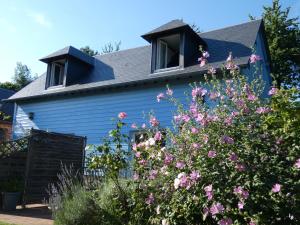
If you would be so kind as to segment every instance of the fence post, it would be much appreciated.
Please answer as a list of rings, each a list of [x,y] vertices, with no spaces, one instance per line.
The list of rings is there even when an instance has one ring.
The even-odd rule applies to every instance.
[[[25,168],[24,185],[23,195],[22,200],[22,208],[25,208],[26,204],[27,190],[28,185],[28,181],[30,170],[31,164],[32,152],[32,141],[33,133],[31,129],[30,134],[28,137],[27,152],[27,156]]]

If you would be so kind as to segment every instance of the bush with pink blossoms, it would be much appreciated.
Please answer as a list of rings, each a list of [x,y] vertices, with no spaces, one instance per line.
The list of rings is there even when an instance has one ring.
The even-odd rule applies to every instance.
[[[221,76],[214,68],[209,68],[209,74],[205,76],[205,82],[192,85],[189,105],[179,103],[173,96],[173,91],[168,87],[167,92],[158,94],[158,102],[165,101],[170,101],[177,105],[178,110],[174,116],[174,128],[162,131],[159,126],[159,119],[151,115],[150,121],[151,128],[145,132],[147,139],[139,143],[132,143],[133,155],[133,177],[131,181],[134,188],[127,200],[130,211],[125,214],[130,215],[129,224],[161,224],[166,225],[223,224],[300,224],[300,111],[294,106],[298,90],[279,90],[272,88],[269,92],[270,98],[262,99],[264,85],[259,77],[251,81],[241,74],[230,56]],[[259,63],[260,58],[252,56],[252,63]],[[104,165],[99,165],[94,161],[94,168]]]

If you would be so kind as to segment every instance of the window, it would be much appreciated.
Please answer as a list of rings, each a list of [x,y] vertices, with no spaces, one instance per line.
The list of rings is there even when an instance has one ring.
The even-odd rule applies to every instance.
[[[156,68],[156,70],[160,70],[170,68],[175,68],[179,66],[179,62],[180,42],[180,35],[178,34],[176,35],[167,36],[159,39],[158,38],[157,47]]]
[[[58,62],[54,62],[51,64],[50,73],[49,87],[52,86],[56,86],[63,85],[64,77],[64,61],[56,61]]]
[[[132,132],[130,136],[131,138],[132,143],[134,143],[139,144],[139,143],[147,141],[149,138],[148,133],[146,131],[140,130],[138,131],[136,131]],[[162,129],[161,131],[160,129],[161,135],[162,133],[162,137],[161,141],[157,142],[158,145],[159,143],[160,147],[162,147],[166,146],[166,131]]]

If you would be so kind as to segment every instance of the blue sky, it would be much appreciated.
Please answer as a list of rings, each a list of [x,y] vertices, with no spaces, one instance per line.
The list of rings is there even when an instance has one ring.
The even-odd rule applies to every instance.
[[[25,1],[19,0],[0,0],[0,82],[10,81],[17,61],[20,61],[30,67],[33,73],[42,74],[46,69],[46,65],[38,60],[38,59],[66,46],[71,45],[78,48],[88,45],[93,48],[99,50],[105,43],[121,41],[121,50],[148,44],[139,36],[173,19],[182,19],[186,22],[197,24],[202,31],[207,31],[249,21],[249,14],[260,17],[263,5],[270,5],[272,0],[212,0],[208,1],[202,0],[154,0],[150,1],[134,0],[121,1],[117,0],[84,0],[29,0]],[[283,7],[291,6],[291,16],[299,16],[300,8],[300,0],[283,0]]]

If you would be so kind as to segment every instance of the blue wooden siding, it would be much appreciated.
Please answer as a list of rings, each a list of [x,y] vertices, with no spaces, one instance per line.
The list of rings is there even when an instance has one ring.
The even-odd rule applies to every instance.
[[[109,130],[113,128],[111,118],[117,117],[118,113],[122,111],[127,113],[128,117],[125,121],[129,123],[136,123],[140,125],[145,122],[149,125],[147,116],[150,111],[154,111],[162,126],[171,126],[172,111],[175,109],[171,104],[165,101],[157,103],[156,97],[159,92],[163,92],[167,88],[163,85],[156,87],[138,88],[127,90],[103,93],[96,95],[77,97],[55,100],[49,100],[41,102],[27,103],[19,104],[17,107],[14,122],[14,137],[17,138],[21,136],[32,127],[38,129],[56,132],[69,133],[88,137],[88,143],[92,144],[96,144],[100,142],[100,138],[106,135]],[[188,84],[177,84],[171,86],[174,91],[175,97],[185,100],[186,97],[184,92],[191,89]],[[28,112],[34,112],[34,119],[31,121],[28,117]],[[145,114],[146,118],[142,115]]]
[[[16,106],[14,118],[13,134],[14,138],[21,137],[32,128],[40,129],[55,132],[69,133],[83,136],[87,136],[89,144],[96,144],[100,143],[101,138],[107,135],[108,131],[113,128],[111,118],[115,118],[119,112],[123,111],[127,113],[129,117],[125,120],[128,124],[135,123],[140,125],[146,121],[149,126],[148,118],[143,118],[143,112],[146,116],[150,111],[154,111],[162,126],[165,127],[171,126],[171,120],[175,108],[170,103],[166,102],[157,103],[156,98],[157,94],[165,91],[165,85],[157,85],[150,87],[139,87],[114,91],[86,96],[70,97],[64,99],[46,100],[38,102],[26,103],[21,103]],[[269,89],[271,81],[269,68],[265,49],[260,32],[256,42],[256,53],[263,58],[262,66],[263,72],[263,77],[266,82],[266,91]],[[183,101],[186,99],[185,92],[191,90],[186,80],[185,83],[176,83],[171,85],[175,96]],[[243,74],[251,75],[253,72],[253,65],[248,68],[243,70]],[[30,112],[34,112],[34,118],[32,121],[27,117]],[[130,128],[124,131],[129,133]]]
[[[255,50],[255,54],[259,55],[262,59],[259,63],[258,65],[260,65],[261,69],[260,74],[265,83],[265,87],[263,95],[263,97],[268,97],[268,91],[269,91],[272,84],[272,79],[270,75],[270,62],[267,60],[269,60],[267,56],[266,47],[264,43],[262,34],[263,33],[259,32],[255,43],[255,46],[253,46]],[[249,66],[249,67],[243,70],[243,73],[248,76],[251,77],[251,76],[257,69],[252,65]]]

